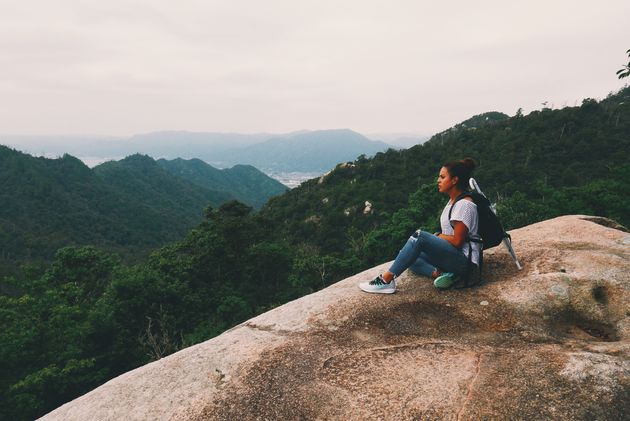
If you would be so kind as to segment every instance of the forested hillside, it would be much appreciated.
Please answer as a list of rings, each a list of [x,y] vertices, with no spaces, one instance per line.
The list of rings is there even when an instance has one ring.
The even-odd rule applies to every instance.
[[[96,244],[107,249],[123,251],[133,254],[158,246],[181,237],[200,218],[182,220],[181,216],[162,209],[149,206],[137,200],[133,196],[117,191],[76,158],[66,155],[59,159],[37,158],[0,146],[0,199],[3,205],[0,209],[0,244],[2,259],[1,273],[5,273],[18,262],[51,259],[58,248],[69,245]]]
[[[258,208],[270,197],[284,192],[286,187],[252,167],[240,166],[225,170],[217,170],[202,162],[196,167],[204,169],[195,179],[164,168],[167,164],[159,164],[148,156],[136,154],[119,161],[111,161],[90,169],[79,160],[69,155],[56,159],[37,158],[0,145],[0,200],[3,205],[0,209],[0,276],[15,271],[19,264],[50,261],[59,248],[72,245],[92,245],[122,254],[126,258],[145,257],[148,251],[181,238],[192,228],[202,221],[204,208],[209,205],[215,207],[236,198]]]
[[[239,165],[226,169],[217,169],[198,159],[186,160],[179,158],[172,160],[161,159],[157,161],[158,165],[174,175],[189,181],[196,185],[209,190],[215,190],[229,194],[229,197],[258,209],[272,197],[284,193],[288,188],[250,165]]]
[[[630,89],[626,89],[599,102],[587,98],[580,107],[570,107],[559,110],[544,109],[525,116],[518,114],[511,118],[496,118],[496,113],[478,116],[433,137],[426,143],[401,151],[390,150],[371,159],[360,158],[351,164],[339,166],[327,176],[306,182],[302,186],[270,201],[262,213],[271,220],[280,221],[289,233],[301,232],[300,238],[307,238],[325,253],[346,254],[351,244],[373,239],[380,226],[404,217],[409,222],[402,231],[407,232],[415,226],[437,223],[416,214],[422,207],[424,213],[438,212],[445,200],[437,199],[431,210],[425,209],[433,199],[434,181],[442,163],[469,156],[477,160],[479,167],[474,176],[491,199],[497,202],[507,228],[514,228],[561,214],[578,212],[609,216],[629,226],[628,204],[630,141]],[[364,214],[366,200],[372,204],[369,214]],[[484,123],[477,126],[471,125],[475,121]]]
[[[216,190],[199,187],[180,177],[175,176],[161,167],[157,162],[150,157],[145,155],[136,154],[119,161],[110,161],[94,167],[93,172],[109,186],[119,193],[129,197],[133,197],[136,201],[153,209],[159,209],[163,213],[170,213],[176,216],[190,228],[200,221],[202,210],[209,204],[216,206],[233,198],[230,194]],[[151,225],[151,220],[147,220],[147,224]]]
[[[409,150],[380,153],[371,159],[361,157],[272,200],[258,214],[239,202],[228,202],[217,208],[206,208],[204,221],[182,240],[155,251],[146,261],[136,265],[123,265],[116,257],[90,247],[61,249],[44,275],[25,274],[25,280],[5,279],[16,293],[0,295],[0,391],[0,418],[32,419],[123,372],[213,336],[254,315],[381,262],[392,259],[407,236],[418,227],[433,230],[446,199],[437,194],[435,179],[442,163],[470,155],[481,164],[475,176],[490,198],[497,201],[499,214],[509,229],[562,214],[581,213],[607,216],[629,226],[630,192],[630,88],[600,101],[586,99],[581,106],[556,110],[546,109],[508,118],[480,115],[468,121],[476,124],[458,125]]]

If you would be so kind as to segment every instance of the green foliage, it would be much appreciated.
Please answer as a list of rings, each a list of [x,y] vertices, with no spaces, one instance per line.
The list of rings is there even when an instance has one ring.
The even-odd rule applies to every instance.
[[[498,213],[507,230],[517,228],[565,214],[580,214],[602,216],[610,218],[626,226],[630,226],[630,218],[627,211],[630,205],[630,172],[630,165],[626,164],[614,168],[608,171],[608,178],[593,180],[580,187],[570,186],[555,188],[548,185],[541,181],[533,183],[528,193],[516,192],[511,196],[500,201],[497,206]]]
[[[0,418],[32,419],[82,392],[87,388],[96,386],[111,376],[109,372],[97,366],[99,348],[93,345],[93,327],[90,321],[90,311],[104,292],[116,266],[116,260],[91,248],[77,249],[68,248],[59,251],[51,268],[40,279],[29,279],[17,286],[24,292],[18,297],[0,296],[0,322],[3,326],[0,336]]]
[[[628,162],[630,123],[630,89],[625,89],[599,102],[588,98],[580,107],[537,111],[526,116],[484,115],[459,128],[440,133],[424,144],[402,151],[389,150],[369,159],[360,156],[355,162],[339,165],[330,173],[270,200],[257,214],[248,206],[235,201],[206,207],[201,222],[182,239],[156,250],[135,265],[124,264],[119,258],[90,246],[61,248],[45,271],[36,265],[27,266],[20,277],[4,278],[0,286],[0,419],[33,419],[121,373],[217,335],[231,327],[280,304],[325,287],[345,277],[393,258],[408,236],[418,227],[431,232],[437,230],[439,214],[447,199],[437,193],[435,179],[441,164],[470,155],[481,163],[475,177],[497,206],[501,219],[509,230],[559,215],[578,213],[610,217],[630,227],[630,166]],[[46,165],[61,165],[73,175],[64,183],[91,183],[94,174],[67,156],[58,162],[30,161],[10,150],[0,148],[1,163],[34,181],[25,188],[17,188],[16,201],[3,201],[12,212],[24,212],[23,204],[36,205],[27,198],[43,195],[56,204],[58,200],[83,200],[38,173]],[[41,234],[21,237],[20,242],[32,245],[51,238],[44,229]],[[0,238],[12,240],[18,228],[9,224],[0,224]],[[8,171],[5,183],[17,187],[16,172]],[[105,230],[93,219],[95,226],[85,225],[96,234]],[[155,223],[151,228],[159,236],[163,226]],[[53,226],[62,219],[49,218]]]
[[[127,258],[140,258],[151,249],[183,237],[187,231],[202,220],[201,209],[210,202],[204,193],[194,192],[183,182],[167,181],[174,178],[165,172],[159,177],[150,171],[151,165],[131,156],[131,162],[110,163],[108,167],[123,167],[118,171],[109,171],[107,177],[98,175],[106,172],[99,170],[92,171],[77,159],[67,155],[59,159],[37,158],[0,146],[0,201],[4,204],[0,209],[0,274],[15,273],[18,265],[23,262],[35,263],[52,260],[56,250],[65,246],[84,245],[90,244],[121,253]],[[134,165],[138,167],[136,172],[146,172],[148,180],[130,170]]]
[[[221,198],[220,202],[225,202],[234,199],[258,209],[272,197],[286,192],[288,188],[250,165],[237,165],[231,168],[219,170],[198,159],[185,160],[181,159],[170,160],[159,159],[157,164],[172,174],[210,191]]]
[[[284,192],[287,188],[250,166],[237,166],[228,170],[217,170],[200,161],[155,161],[150,157],[136,154],[119,161],[111,161],[100,165],[91,170],[76,158],[66,155],[58,159],[36,158],[0,145],[0,201],[4,204],[0,209],[0,276],[16,272],[21,263],[35,264],[52,260],[56,250],[65,246],[93,245],[121,254],[129,261],[137,261],[151,250],[184,237],[188,231],[203,220],[201,209],[209,205],[216,207],[237,197],[242,201],[260,207],[270,196]],[[199,168],[195,177],[187,177],[187,171]]]
[[[630,76],[630,60],[628,64],[629,65],[624,65],[622,68],[615,73],[617,74],[619,79],[622,79],[626,77]],[[627,53],[630,58],[630,49],[625,53]]]
[[[607,216],[614,205],[594,203],[587,207],[572,199],[565,202],[570,205],[550,207],[549,198],[538,186],[561,191],[573,187],[582,188],[598,180],[609,191],[617,188],[607,182],[615,177],[611,169],[627,163],[630,146],[630,89],[626,88],[602,101],[585,100],[580,107],[569,107],[558,110],[547,109],[509,118],[489,118],[488,124],[475,126],[474,130],[451,130],[438,134],[425,143],[403,151],[389,151],[378,154],[372,159],[359,159],[350,166],[339,167],[320,180],[312,180],[282,196],[271,199],[261,212],[273,221],[282,222],[278,229],[286,230],[288,238],[306,238],[323,254],[343,255],[349,250],[357,250],[356,244],[369,240],[371,252],[365,257],[367,262],[381,261],[400,246],[395,244],[422,224],[424,219],[407,201],[422,185],[432,185],[441,164],[467,156],[475,158],[480,165],[474,176],[491,199],[506,207],[515,205],[519,197],[527,198],[524,208],[516,209],[506,216],[510,228],[540,220],[545,217],[590,210]],[[372,213],[363,215],[364,201],[372,203]],[[615,210],[614,216],[624,218],[621,212]],[[627,183],[628,177],[619,179],[619,183]]]
[[[397,254],[398,249],[415,230],[419,228],[433,233],[439,229],[439,216],[446,200],[437,193],[435,184],[425,184],[409,196],[409,206],[396,211],[388,222],[370,232],[365,242],[364,257],[368,264],[375,264],[390,259]]]

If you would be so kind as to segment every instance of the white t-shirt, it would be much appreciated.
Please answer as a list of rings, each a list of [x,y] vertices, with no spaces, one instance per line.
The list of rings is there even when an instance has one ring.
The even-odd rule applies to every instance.
[[[448,235],[454,235],[454,229],[450,222],[459,221],[464,223],[469,230],[468,235],[473,237],[478,235],[478,216],[477,207],[475,203],[469,200],[461,199],[455,203],[451,216],[451,221],[448,220],[449,212],[452,206],[449,200],[442,213],[440,219],[442,233]],[[480,252],[481,248],[481,244],[476,242],[470,242],[472,249],[472,256],[471,261],[478,265]],[[469,249],[469,242],[465,242],[460,250],[468,257]]]

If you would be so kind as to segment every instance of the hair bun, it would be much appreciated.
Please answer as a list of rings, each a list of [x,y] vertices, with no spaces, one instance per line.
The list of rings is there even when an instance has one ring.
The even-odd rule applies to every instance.
[[[477,164],[476,163],[472,158],[468,157],[463,159],[462,158],[461,163],[464,165],[469,168],[470,172],[471,171],[476,168]]]

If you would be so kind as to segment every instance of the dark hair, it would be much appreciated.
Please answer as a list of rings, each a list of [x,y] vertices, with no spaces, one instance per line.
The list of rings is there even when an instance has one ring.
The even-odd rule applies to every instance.
[[[452,161],[447,163],[443,165],[447,170],[451,178],[458,177],[458,181],[457,186],[463,190],[467,190],[470,178],[473,170],[475,169],[476,165],[475,161],[471,158],[465,158],[458,161]]]

